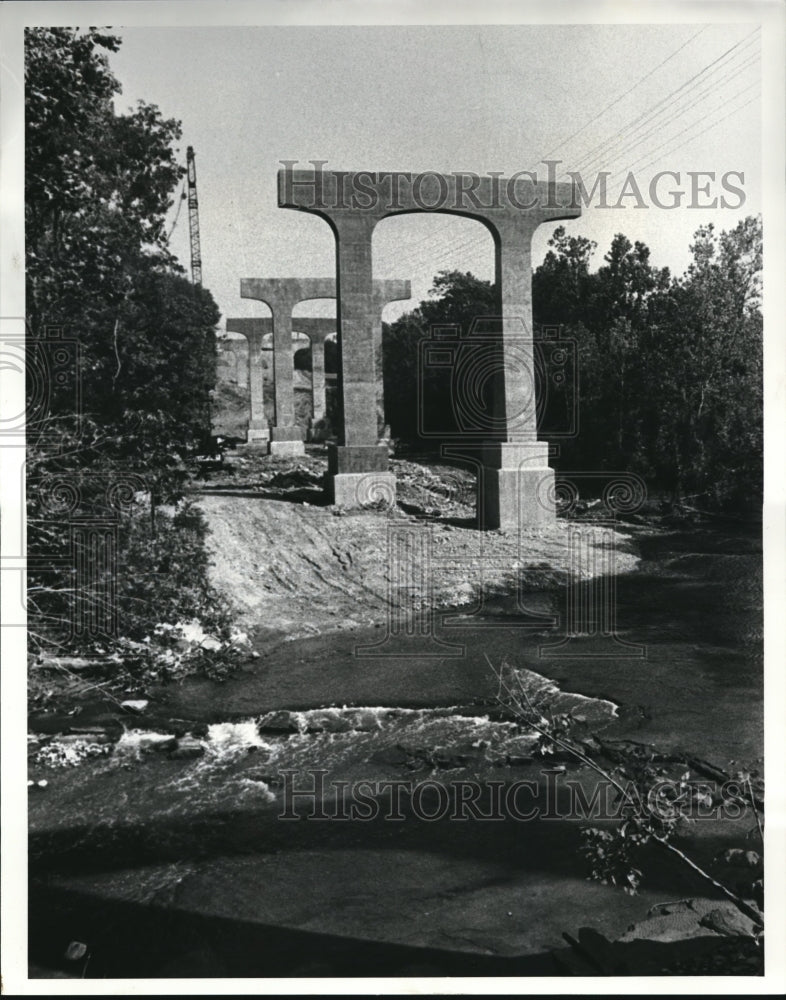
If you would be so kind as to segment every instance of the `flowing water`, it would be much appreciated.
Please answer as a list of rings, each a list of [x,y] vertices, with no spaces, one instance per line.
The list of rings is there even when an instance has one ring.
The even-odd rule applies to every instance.
[[[153,949],[147,957],[103,943],[103,974],[145,974],[170,966],[150,938],[150,913],[166,912],[172,949],[180,954],[187,913],[212,920],[208,951],[225,942],[210,974],[251,974],[227,941],[239,942],[249,926],[264,926],[268,941],[277,940],[278,961],[300,970],[301,938],[275,939],[271,927],[316,934],[332,955],[342,950],[331,936],[491,955],[542,955],[579,921],[624,929],[640,903],[584,880],[572,841],[559,826],[535,823],[520,831],[493,824],[314,826],[280,823],[281,773],[290,772],[302,780],[317,768],[346,781],[401,773],[452,778],[481,773],[512,781],[533,747],[534,734],[490,711],[497,685],[488,663],[512,663],[527,690],[609,732],[666,749],[681,746],[723,768],[759,760],[762,740],[761,553],[753,535],[699,530],[687,532],[640,532],[641,570],[617,581],[615,637],[603,636],[589,615],[587,630],[558,647],[559,631],[521,627],[521,599],[497,596],[478,613],[457,608],[440,638],[465,645],[465,656],[426,661],[358,658],[356,648],[379,642],[379,630],[301,640],[266,652],[259,672],[217,689],[193,684],[181,696],[206,719],[198,758],[177,761],[155,750],[170,734],[128,728],[115,747],[97,746],[75,767],[78,747],[58,755],[51,745],[33,753],[32,777],[50,784],[30,799],[34,933],[43,956],[59,934],[101,936],[99,913],[112,913],[117,928]],[[567,605],[565,592],[525,595],[532,611],[560,615]],[[644,899],[677,898],[684,890],[667,873]]]

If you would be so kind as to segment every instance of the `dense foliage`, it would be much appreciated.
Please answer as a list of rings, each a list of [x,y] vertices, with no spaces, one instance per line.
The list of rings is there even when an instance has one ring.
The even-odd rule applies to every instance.
[[[336,374],[337,370],[337,345],[334,339],[324,341],[324,369],[327,374]],[[297,349],[294,354],[294,368],[298,370],[311,372],[312,368],[312,350],[311,345]]]
[[[33,639],[83,647],[150,633],[159,623],[189,620],[220,605],[206,582],[203,529],[196,511],[181,507],[187,462],[209,431],[209,394],[214,385],[218,310],[210,292],[191,284],[169,251],[165,220],[183,170],[175,147],[181,126],[144,101],[123,115],[114,106],[121,87],[109,68],[109,55],[120,46],[119,38],[96,29],[32,28],[26,34],[26,221],[28,354],[28,549],[36,567],[28,579]],[[74,622],[74,607],[88,608],[95,624],[107,610],[93,605],[103,592],[118,612],[113,635]],[[107,526],[103,542],[90,541],[84,526]],[[176,505],[167,512],[155,514],[160,504]]]
[[[618,233],[598,270],[589,270],[596,244],[582,236],[568,236],[562,226],[554,231],[545,260],[533,275],[533,306],[536,346],[560,338],[571,344],[576,363],[559,386],[545,351],[537,371],[539,435],[559,446],[557,469],[586,472],[633,471],[644,477],[650,489],[683,499],[691,497],[705,507],[760,510],[762,495],[762,400],[761,221],[750,216],[730,231],[718,234],[710,224],[696,231],[690,267],[679,279],[651,265],[649,248]],[[446,427],[442,438],[433,432],[438,413],[443,424],[455,407],[457,374],[423,364],[423,345],[440,325],[454,325],[466,335],[480,318],[500,313],[495,286],[468,274],[444,271],[435,279],[432,295],[415,310],[384,329],[386,417],[396,438],[428,448],[457,434],[456,425]]]

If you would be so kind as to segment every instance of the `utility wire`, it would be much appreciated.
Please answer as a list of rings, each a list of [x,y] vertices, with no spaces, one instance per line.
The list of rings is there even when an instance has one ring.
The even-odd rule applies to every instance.
[[[673,153],[687,145],[706,132],[720,124],[727,119],[740,111],[758,99],[758,94],[740,106],[734,109],[724,116],[706,127],[684,142],[669,151],[669,154]],[[656,158],[641,169],[645,169],[657,162]]]
[[[716,95],[734,79],[758,62],[758,55],[754,55],[744,62],[730,75],[725,79],[723,85],[719,88],[716,83],[712,83],[689,101],[669,120],[668,124],[672,125],[696,108],[707,95]],[[649,131],[639,135],[618,153],[614,155],[614,159],[618,159],[632,150],[656,133],[664,128],[665,123],[661,121],[653,126]],[[582,168],[585,172],[597,171],[605,160],[601,157]],[[659,117],[669,111],[669,106],[658,112],[649,122],[643,123],[639,128],[652,124]],[[604,151],[608,155],[609,150]],[[629,137],[633,140],[633,136]]]
[[[681,104],[686,96],[690,98],[669,124],[674,124],[699,105],[715,87],[713,83],[698,94],[680,96],[690,84],[703,77],[705,83],[724,68],[723,63],[732,63],[749,48],[760,29],[758,28],[749,35],[737,42],[670,93],[619,130],[610,140],[605,140],[585,153],[580,163],[593,162],[594,156],[605,144],[625,137],[630,140],[673,107]],[[380,263],[391,263],[394,259],[410,270],[428,266],[437,269],[453,256],[483,248],[487,242],[485,231],[469,238],[457,237],[444,241],[444,246],[435,260],[429,252],[429,246],[440,237],[439,232],[426,233],[407,245],[403,252],[389,251],[383,255]],[[579,135],[665,65],[705,30],[707,25],[696,32],[656,66],[566,139],[543,156],[544,159]],[[756,98],[752,99],[735,109],[669,151],[674,152],[708,131],[749,105]],[[659,126],[629,142],[615,159],[633,150],[658,130]],[[657,148],[658,152],[691,129],[700,122],[695,121],[690,125],[673,134]],[[755,55],[736,67],[735,71],[724,83],[730,82],[759,58]],[[714,106],[704,117],[718,111],[721,106]],[[747,87],[735,97],[746,93],[751,87]],[[642,170],[658,161],[656,157]],[[650,150],[635,166],[654,151]],[[617,171],[615,178],[626,171]]]
[[[613,180],[625,173],[639,168],[641,163],[654,153],[657,153],[674,140],[692,129],[723,108],[728,107],[729,101],[725,98],[724,100],[682,129],[668,137],[660,146],[650,150],[629,167],[616,172],[610,180]],[[736,94],[732,100],[742,96],[754,88],[760,87],[758,81],[754,81]],[[658,157],[650,163],[657,162]],[[700,135],[709,129],[705,128]]]
[[[423,267],[437,268],[455,254],[462,254],[468,251],[482,248],[485,244],[484,234],[479,234],[468,239],[457,237],[445,241],[444,250],[435,260],[429,251],[435,240],[440,238],[439,232],[432,231],[418,238],[409,244],[400,252],[390,251],[382,256],[380,263],[388,264],[392,262],[395,253],[395,259],[403,264],[407,269],[412,270]],[[642,119],[638,131],[650,124],[658,117],[668,111],[671,105],[667,105],[653,116],[653,111],[670,97],[684,90],[687,83],[692,81],[688,81],[662,100],[651,109],[643,113],[630,126],[626,126],[622,131],[626,131]],[[673,125],[701,103],[709,93],[715,89],[715,85],[711,84],[697,95],[691,95],[692,99],[689,103],[682,107],[671,123]],[[733,51],[736,47],[743,46],[743,50],[752,42],[749,35],[748,40],[744,39],[737,43],[692,78],[696,79],[703,75],[707,76],[707,71],[712,70],[707,79],[722,68],[719,64],[713,71],[712,66],[719,63]],[[640,136],[622,152],[626,153],[633,150],[658,130],[657,127]],[[740,65],[732,75],[726,80],[727,84],[757,60],[758,56],[753,56]],[[658,149],[662,149],[675,139],[682,135],[689,129],[695,126],[696,122],[686,128],[671,135]],[[701,32],[697,32],[693,36],[671,55],[675,55]],[[719,109],[717,105],[705,114],[713,115]],[[618,176],[625,171],[619,171],[614,177]],[[673,104],[679,104],[682,98],[680,99]],[[668,57],[660,65],[668,61]],[[737,53],[737,56],[741,55],[742,51]],[[748,88],[741,92],[746,93]],[[648,122],[642,120],[649,118]],[[654,70],[647,75],[652,75]],[[595,120],[600,116],[595,116]],[[645,155],[650,155],[651,151]],[[641,161],[642,157],[636,164]]]
[[[490,241],[490,235],[484,229],[484,234],[479,233],[467,238],[466,234],[449,241],[443,247],[436,250],[436,258],[426,251],[414,257],[404,257],[403,262],[408,270],[424,269],[428,266],[430,270],[441,269],[441,265],[454,256],[470,250],[482,249],[487,243],[486,235]]]
[[[646,80],[652,76],[655,72],[667,63],[710,26],[706,25],[700,29],[644,76],[639,79],[627,90],[616,98],[597,114],[568,137],[542,156],[542,160],[546,159],[559,149],[570,142],[617,104],[631,93]]]
[[[652,116],[656,109],[684,90],[689,85],[710,71],[717,72],[721,67],[716,65],[729,57],[731,53],[741,46],[747,47],[752,43],[752,39],[761,30],[757,28],[748,36],[736,43],[673,91],[619,130],[615,135],[601,142],[583,155],[576,165],[576,169],[580,169],[582,165],[593,161],[599,152],[632,129],[641,121]]]
[[[724,61],[728,62],[732,52],[737,52],[731,59],[732,64],[753,43],[753,39],[759,28],[750,35],[736,43],[674,91],[621,129],[617,135],[621,136],[633,129],[633,134],[627,138],[632,138],[662,115],[669,111],[672,106],[680,104],[686,96],[691,98],[688,103],[681,107],[679,112],[672,120],[670,124],[674,124],[699,105],[711,91],[715,90],[715,84],[710,84],[697,95],[687,95],[661,107],[664,103],[684,91],[687,85],[703,76],[705,83],[722,69]],[[402,253],[396,256],[406,265],[412,267],[419,265],[425,266],[427,261],[431,256],[424,245],[432,242],[436,234],[429,233],[415,241]],[[480,248],[485,242],[483,236],[479,235],[468,240],[458,237],[446,242],[445,252],[438,257],[435,265],[432,260],[428,260],[432,267],[442,264],[455,253],[463,253],[470,249]],[[656,132],[662,126],[658,126],[643,134],[639,134],[635,141],[622,150],[620,155],[630,152]],[[757,54],[745,60],[724,83],[728,83],[759,59]],[[695,123],[671,135],[658,149],[658,151],[699,123]],[[697,32],[670,55],[675,55],[702,32]],[[667,58],[646,76],[650,76],[671,57]],[[706,113],[712,115],[718,110],[717,106]],[[422,246],[426,253],[418,249],[416,253],[411,252]],[[651,151],[637,161],[637,164],[653,151]],[[391,260],[390,256],[386,255],[386,261]],[[619,170],[615,177],[624,172]],[[597,115],[592,121],[596,120],[601,115]],[[746,93],[749,87],[741,92]],[[707,127],[701,134],[709,130]],[[636,85],[628,90],[635,89]]]

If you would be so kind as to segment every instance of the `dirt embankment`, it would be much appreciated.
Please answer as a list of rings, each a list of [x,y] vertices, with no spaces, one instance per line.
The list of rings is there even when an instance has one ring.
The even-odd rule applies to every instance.
[[[391,510],[339,511],[323,504],[320,479],[327,465],[321,456],[285,461],[246,455],[235,459],[229,470],[216,473],[196,495],[209,523],[213,582],[232,599],[245,626],[286,634],[290,638],[376,624],[385,621],[392,607],[404,615],[425,608],[472,604],[481,594],[552,588],[566,580],[574,562],[567,522],[521,535],[474,528],[474,477],[452,468],[393,461],[398,483],[398,504]],[[572,523],[588,544],[583,576],[609,570],[610,563],[618,574],[634,569],[639,561],[627,536],[614,531],[614,551],[601,557],[601,533],[594,524]]]

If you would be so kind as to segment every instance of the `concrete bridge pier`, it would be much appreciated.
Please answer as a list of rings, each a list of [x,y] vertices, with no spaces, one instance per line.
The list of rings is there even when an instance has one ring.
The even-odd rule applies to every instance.
[[[294,394],[294,371],[292,341],[293,326],[292,313],[294,306],[305,300],[335,297],[335,288],[332,279],[241,279],[241,297],[255,299],[266,303],[271,310],[273,323],[274,387],[275,419],[270,429],[270,455],[295,456],[304,455],[303,430],[295,421]]]
[[[482,451],[483,469],[481,503],[483,527],[511,530],[551,523],[555,520],[554,472],[548,464],[548,442],[538,440],[534,345],[532,332],[531,243],[534,230],[539,223],[538,216],[530,213],[511,212],[494,220],[496,284],[500,291],[501,307],[501,356],[494,396],[493,429]]]
[[[311,341],[312,383],[312,424],[325,418],[326,412],[325,365],[325,338]]]
[[[337,285],[339,309],[339,363],[338,384],[339,404],[343,418],[343,443],[329,448],[327,488],[329,502],[341,506],[354,507],[380,500],[395,502],[395,476],[389,469],[387,446],[378,444],[375,354],[377,321],[372,272],[371,238],[375,221],[361,214],[335,215],[333,221],[337,255]]]
[[[264,387],[263,380],[264,372],[261,359],[262,340],[267,328],[264,320],[255,318],[229,318],[226,322],[227,331],[239,333],[248,341],[248,381],[250,400],[250,411],[247,435],[247,443],[266,448],[269,440],[270,433],[264,410]]]
[[[327,338],[337,332],[337,323],[334,317],[294,317],[292,323],[295,331],[308,337],[310,342],[312,374],[312,410],[311,427],[326,416],[325,363],[325,342]]]
[[[536,228],[543,223],[580,216],[570,184],[538,181],[534,174],[523,172],[509,179],[458,174],[292,170],[279,170],[279,205],[317,215],[329,223],[336,240],[340,360],[339,388],[344,424],[344,440],[329,456],[329,489],[335,503],[357,506],[374,499],[395,500],[395,482],[388,468],[387,449],[377,445],[375,364],[377,311],[372,280],[372,236],[376,223],[389,216],[419,212],[440,212],[475,219],[484,225],[494,240],[497,284],[502,305],[496,332],[475,346],[478,364],[465,373],[470,383],[490,383],[489,401],[483,413],[458,414],[460,423],[468,417],[467,437],[484,443],[480,503],[483,527],[515,530],[555,521],[553,471],[549,468],[547,443],[537,441],[534,352],[531,298],[531,241]],[[363,200],[346,196],[362,190]]]

